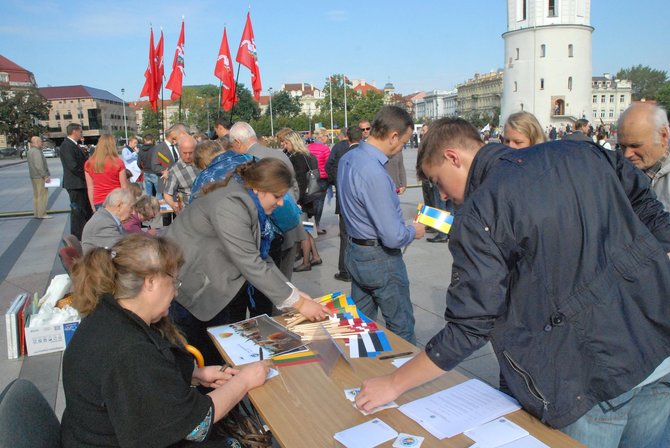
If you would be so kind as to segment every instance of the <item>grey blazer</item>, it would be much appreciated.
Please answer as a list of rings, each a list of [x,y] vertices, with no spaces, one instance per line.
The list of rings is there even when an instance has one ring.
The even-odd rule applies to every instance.
[[[245,189],[234,180],[227,186],[210,192],[188,206],[173,222],[168,228],[166,236],[176,242],[184,252],[185,262],[178,277],[183,282],[176,300],[200,321],[207,321],[223,310],[247,281],[264,294],[278,307],[292,294],[292,288],[286,284],[287,280],[270,258],[263,260],[259,254],[260,238],[258,215],[255,204]]]
[[[126,234],[109,211],[103,207],[94,213],[90,220],[85,225],[82,234],[82,250],[85,253],[96,247],[101,247],[110,248]]]
[[[267,157],[272,157],[281,160],[290,169],[292,176],[292,183],[289,191],[297,203],[299,196],[299,187],[295,175],[294,167],[286,154],[280,150],[267,148],[259,143],[255,143],[249,147],[248,154],[260,159]],[[287,232],[284,236],[284,241],[282,245],[282,249],[285,250],[294,246],[296,242],[304,240],[306,237],[305,232],[301,224],[299,226]]]

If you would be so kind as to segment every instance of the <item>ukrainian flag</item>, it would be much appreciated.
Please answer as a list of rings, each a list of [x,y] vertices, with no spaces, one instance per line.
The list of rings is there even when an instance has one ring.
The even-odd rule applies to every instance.
[[[417,215],[416,222],[420,223],[433,228],[443,233],[448,234],[453,223],[453,216],[449,212],[445,211],[425,205],[420,204]]]

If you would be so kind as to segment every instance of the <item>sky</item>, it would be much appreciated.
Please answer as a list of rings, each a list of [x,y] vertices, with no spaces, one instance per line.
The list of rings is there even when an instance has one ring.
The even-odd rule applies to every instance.
[[[234,60],[248,10],[253,24],[264,95],[271,86],[276,92],[285,83],[306,82],[322,89],[328,74],[343,73],[351,79],[364,79],[380,88],[390,81],[399,93],[452,89],[475,74],[503,68],[504,44],[501,36],[506,30],[506,0],[349,1],[257,0],[246,2],[226,0],[133,0],[57,0],[0,0],[0,54],[34,73],[39,87],[81,84],[106,90],[120,97],[123,87],[126,101],[138,101],[148,57],[149,27],[153,26],[157,41],[162,27],[165,38],[166,78],[170,73],[182,17],[185,21],[185,85],[218,84],[213,72],[225,25]],[[595,29],[593,36],[593,74],[616,73],[619,69],[639,64],[670,72],[670,48],[667,44],[667,2],[660,0],[637,0],[634,6],[623,0],[592,0],[591,5],[591,24]],[[249,71],[243,67],[238,80],[250,87]]]

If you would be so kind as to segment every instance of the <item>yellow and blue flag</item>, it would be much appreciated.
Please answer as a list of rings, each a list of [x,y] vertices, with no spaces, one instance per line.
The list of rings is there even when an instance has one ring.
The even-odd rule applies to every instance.
[[[453,223],[453,215],[446,211],[425,205],[419,204],[416,221],[417,222],[433,228],[443,233],[448,234]]]

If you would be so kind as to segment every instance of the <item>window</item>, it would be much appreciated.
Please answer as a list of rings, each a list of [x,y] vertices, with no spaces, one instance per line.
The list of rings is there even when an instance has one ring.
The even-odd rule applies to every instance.
[[[595,104],[597,104],[597,95],[593,95],[592,98],[592,102]]]
[[[9,81],[9,77],[7,73],[0,73],[0,82],[4,83],[8,83]]]
[[[540,90],[543,90],[544,88],[544,78],[541,78],[540,81]]]
[[[556,0],[548,0],[548,16],[551,17],[556,17],[557,15]]]
[[[594,109],[592,112],[593,112],[592,115],[594,117],[598,116],[597,115],[597,110]]]
[[[625,101],[625,95],[620,95],[620,103],[624,103]]]
[[[516,81],[514,81],[514,92],[517,92],[518,86]]]
[[[605,112],[603,109],[600,113],[600,118],[605,118]]]
[[[572,89],[572,77],[569,77],[568,80],[568,90],[571,91]]]
[[[540,48],[540,57],[543,58],[546,56],[546,45],[544,44],[542,44]]]
[[[517,15],[517,21],[521,21],[526,20],[527,16],[527,0],[517,0],[517,9],[516,7]]]
[[[569,44],[568,47],[568,57],[573,57],[573,44]]]
[[[608,113],[609,118],[613,118],[614,116],[614,110],[610,109],[609,111],[609,115]]]
[[[519,48],[516,48],[516,60],[519,60],[519,54],[520,56]]]
[[[615,95],[611,94],[613,95],[610,95],[609,101],[610,103],[614,103],[615,101]]]
[[[60,120],[61,116],[60,118],[60,113],[58,112],[56,112],[55,116],[55,120]]]
[[[606,95],[601,95],[600,101],[601,103],[605,103],[606,101]]]

